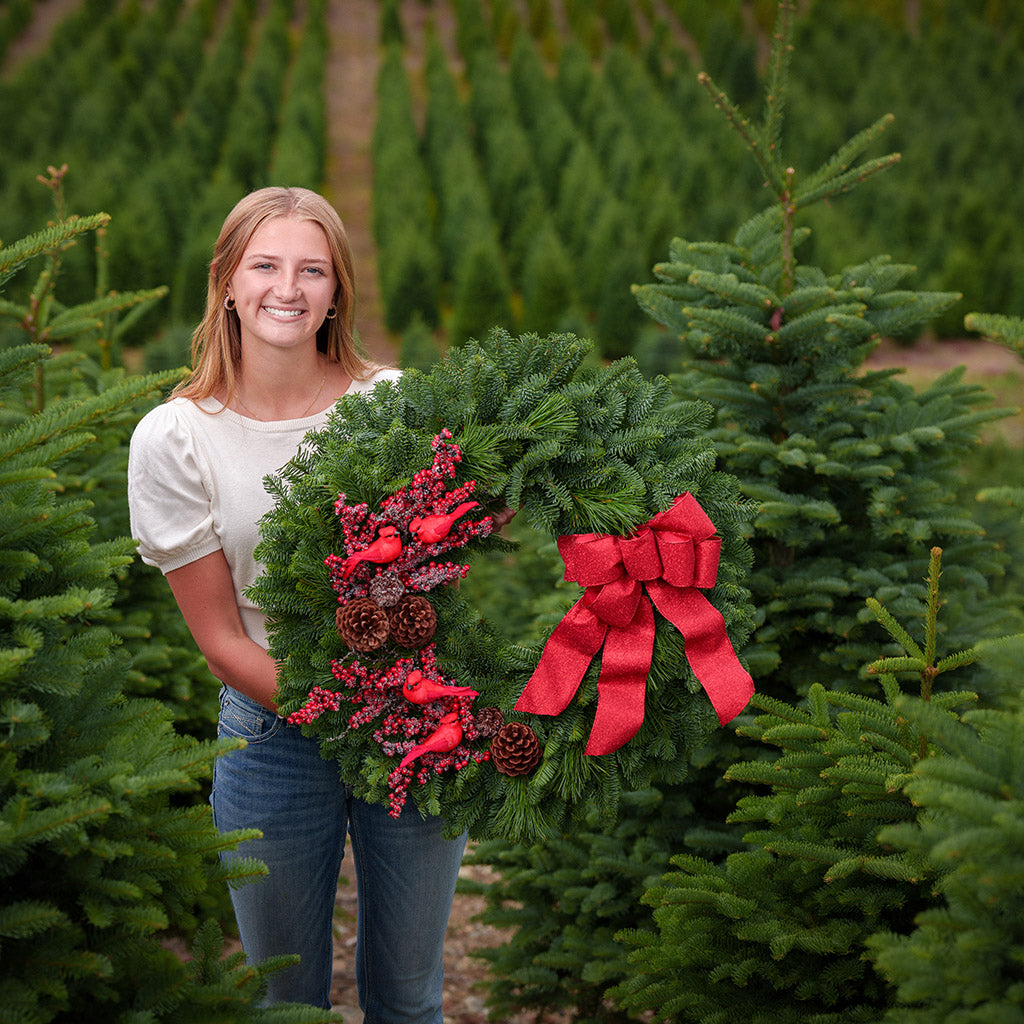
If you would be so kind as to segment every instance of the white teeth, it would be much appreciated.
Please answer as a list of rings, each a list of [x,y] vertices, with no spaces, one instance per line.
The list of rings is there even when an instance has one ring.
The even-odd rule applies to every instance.
[[[271,307],[263,307],[265,311],[273,315],[277,316],[294,318],[302,315],[303,310],[291,309],[283,309]]]

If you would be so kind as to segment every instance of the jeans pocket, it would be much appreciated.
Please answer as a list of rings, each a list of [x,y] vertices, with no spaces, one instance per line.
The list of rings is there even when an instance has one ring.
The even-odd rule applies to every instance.
[[[229,687],[224,687],[221,692],[218,726],[218,737],[244,738],[250,744],[266,741],[275,735],[284,721],[277,715],[250,698]]]

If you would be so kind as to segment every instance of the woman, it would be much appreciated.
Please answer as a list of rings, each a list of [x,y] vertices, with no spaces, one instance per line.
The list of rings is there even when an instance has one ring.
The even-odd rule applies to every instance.
[[[193,337],[193,375],[139,423],[131,442],[128,491],[132,526],[143,560],[160,568],[211,671],[223,682],[218,734],[245,738],[248,746],[217,759],[211,800],[218,829],[257,828],[263,837],[242,843],[229,857],[256,857],[270,869],[266,879],[230,891],[244,949],[252,963],[283,953],[299,953],[300,963],[270,976],[269,1002],[297,1001],[328,1009],[332,963],[332,912],[347,831],[352,839],[358,898],[356,974],[366,1024],[441,1024],[442,942],[466,839],[444,840],[440,818],[423,819],[414,808],[393,820],[385,807],[354,800],[332,764],[320,757],[317,745],[276,714],[277,667],[268,653],[264,616],[244,595],[261,571],[254,558],[260,517],[273,506],[262,480],[291,459],[308,430],[322,426],[338,398],[398,377],[398,371],[369,365],[358,357],[353,341],[353,262],[341,220],[325,199],[304,189],[267,188],[243,198],[228,216],[217,241],[209,275],[206,312]]]

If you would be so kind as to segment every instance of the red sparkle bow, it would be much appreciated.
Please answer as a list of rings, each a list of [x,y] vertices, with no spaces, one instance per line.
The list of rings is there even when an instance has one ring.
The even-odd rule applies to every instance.
[[[712,588],[717,576],[721,545],[714,525],[695,498],[687,491],[628,538],[599,533],[561,536],[557,543],[566,566],[565,579],[580,583],[587,590],[549,636],[540,661],[515,706],[518,711],[557,716],[569,704],[594,656],[603,648],[596,715],[585,753],[599,755],[615,751],[634,736],[643,722],[646,681],[652,661],[655,629],[652,605],[684,634],[686,658],[724,725],[742,711],[753,693],[753,681],[738,660],[726,634],[723,616],[696,588]]]

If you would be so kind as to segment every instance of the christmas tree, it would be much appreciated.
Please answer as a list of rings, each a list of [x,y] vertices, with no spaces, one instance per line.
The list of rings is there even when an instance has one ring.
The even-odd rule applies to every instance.
[[[759,694],[754,702],[760,715],[741,731],[779,753],[734,765],[728,776],[762,791],[741,798],[731,819],[747,826],[744,849],[718,864],[682,853],[673,857],[674,870],[643,897],[654,908],[654,929],[633,931],[620,937],[636,948],[631,958],[635,971],[610,993],[624,1008],[653,1012],[655,1020],[721,1023],[738,1020],[839,1024],[879,1020],[893,1001],[893,988],[873,970],[865,949],[878,932],[890,936],[889,946],[913,931],[919,913],[935,901],[938,872],[923,843],[907,840],[921,820],[924,835],[933,838],[932,815],[918,811],[918,794],[945,774],[937,757],[958,721],[957,709],[977,699],[973,692],[936,692],[935,681],[978,660],[976,648],[941,656],[937,630],[941,550],[931,550],[925,618],[919,642],[876,600],[870,610],[904,652],[874,661],[868,670],[882,683],[883,699],[814,686],[800,707]],[[962,860],[989,879],[989,865],[1001,871],[996,887],[1013,891],[1012,871],[1019,858],[1011,849],[1015,826],[1000,838],[1008,858],[991,862],[979,836]],[[986,954],[966,949],[960,963],[974,979],[984,978]],[[991,769],[1008,755],[1015,738],[1010,727],[984,762]],[[908,717],[903,690],[912,679],[927,713]],[[940,796],[934,784],[929,790],[933,806],[964,805],[953,787]],[[989,934],[998,934],[1002,910],[978,910]],[[988,788],[966,762],[961,775],[974,795]],[[990,808],[975,807],[974,819],[990,816]],[[1003,806],[1010,816],[1014,806],[1007,792]],[[902,971],[914,958],[902,956]],[[891,838],[905,837],[895,849]]]
[[[809,235],[799,218],[809,206],[834,199],[898,163],[898,154],[857,162],[889,124],[888,116],[855,136],[814,173],[803,175],[785,164],[781,150],[792,19],[791,5],[783,2],[776,31],[763,123],[753,126],[705,74],[701,78],[714,102],[748,144],[776,201],[739,230],[732,243],[672,242],[670,260],[654,268],[660,282],[635,288],[638,301],[679,339],[684,370],[673,378],[678,395],[708,399],[715,408],[719,456],[760,508],[751,525],[756,560],[750,583],[764,620],[751,638],[749,655],[760,688],[783,694],[800,692],[834,666],[843,675],[854,675],[871,654],[862,643],[868,597],[881,597],[897,615],[919,614],[929,545],[941,542],[962,583],[955,600],[972,614],[946,624],[970,636],[1002,614],[985,599],[989,581],[1001,575],[1005,562],[994,544],[985,545],[982,527],[956,502],[960,468],[980,443],[980,427],[1010,411],[984,407],[992,401],[984,389],[964,383],[962,369],[947,373],[919,392],[900,381],[898,371],[864,371],[864,360],[882,339],[915,331],[960,298],[956,293],[918,292],[910,287],[914,268],[883,255],[835,272],[798,263],[799,243]]]
[[[247,861],[222,869],[217,856],[246,836],[216,832],[206,803],[195,800],[225,742],[201,742],[175,732],[169,711],[159,702],[126,694],[131,659],[111,625],[118,578],[133,559],[133,542],[127,537],[101,539],[85,487],[66,486],[63,474],[125,410],[135,407],[165,380],[155,375],[110,381],[90,396],[83,387],[51,396],[42,387],[65,371],[50,372],[51,349],[29,342],[0,349],[0,505],[5,526],[0,562],[0,878],[0,939],[3,945],[0,1002],[5,1020],[35,1024],[52,1021],[318,1021],[326,1015],[308,1008],[261,1009],[266,972],[284,964],[244,965],[239,954],[223,961],[220,931],[211,919],[196,931],[195,902],[215,884],[259,875],[262,866]],[[109,219],[104,214],[65,221],[0,250],[0,285],[35,256],[49,258]],[[101,312],[99,305],[52,310],[51,337],[69,338]],[[191,963],[176,955],[168,939],[196,933]],[[51,263],[33,293],[46,296]]]
[[[110,288],[104,215],[85,236],[69,239],[41,254],[46,264],[32,286],[19,287],[17,298],[0,298],[0,325],[8,325],[11,344],[58,345],[27,380],[20,401],[8,403],[5,413],[8,426],[26,422],[54,399],[86,401],[123,382],[127,372],[123,364],[123,340],[166,294],[166,288],[124,292]],[[157,697],[167,706],[180,728],[200,738],[212,738],[216,720],[219,685],[209,672],[160,573],[137,559],[116,569],[117,590],[103,618],[131,657],[126,688],[133,695]],[[183,369],[155,377],[145,399],[118,407],[91,425],[89,447],[71,452],[54,467],[62,493],[88,498],[99,539],[106,541],[127,536],[129,529],[125,484],[127,461],[126,440],[144,410],[185,373]],[[92,300],[69,306],[63,298],[62,275],[70,246],[83,247],[88,239],[95,238],[96,278]],[[38,178],[52,193],[56,220],[66,220],[65,185],[69,169],[65,166]]]

